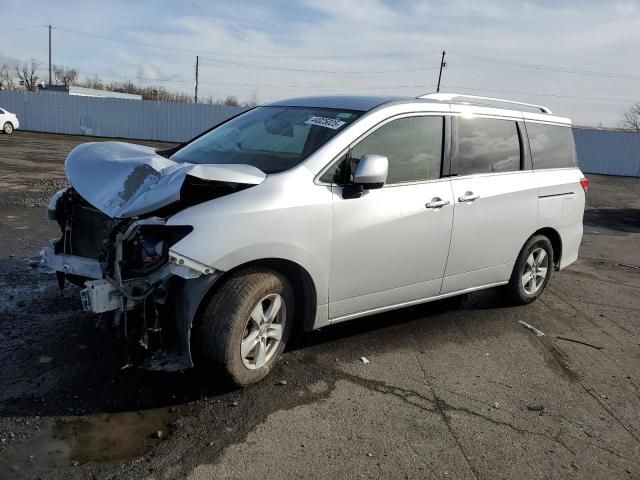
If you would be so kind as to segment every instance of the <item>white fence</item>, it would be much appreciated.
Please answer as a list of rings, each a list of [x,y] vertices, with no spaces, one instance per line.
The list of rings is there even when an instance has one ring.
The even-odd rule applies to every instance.
[[[0,91],[0,108],[16,113],[19,119],[21,129],[30,131],[123,138],[175,142],[185,141],[218,123],[245,110],[244,107],[219,106],[120,99],[71,96],[65,93],[42,92]]]

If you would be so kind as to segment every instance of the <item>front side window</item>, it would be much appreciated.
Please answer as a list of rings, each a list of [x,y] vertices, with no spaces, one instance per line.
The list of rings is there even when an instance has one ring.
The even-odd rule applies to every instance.
[[[170,157],[174,161],[181,163],[208,164],[246,164],[254,166],[268,174],[281,172],[293,167],[301,162],[358,118],[362,112],[348,111],[336,109],[296,107],[272,107],[266,106],[253,109],[217,127],[181,148]]]
[[[459,175],[516,171],[520,170],[521,156],[520,140],[516,121],[481,118],[459,118],[458,123],[458,144],[456,156]]]
[[[351,172],[355,171],[356,164],[365,154],[373,154],[385,156],[389,159],[389,171],[386,184],[392,184],[439,179],[441,170],[444,117],[408,117],[392,121],[377,129],[353,147],[349,156],[351,160]]]
[[[561,126],[533,123],[526,122],[526,128],[529,139],[533,161],[533,165],[534,169],[556,168],[576,167],[576,157],[575,146],[572,129],[568,126]]]

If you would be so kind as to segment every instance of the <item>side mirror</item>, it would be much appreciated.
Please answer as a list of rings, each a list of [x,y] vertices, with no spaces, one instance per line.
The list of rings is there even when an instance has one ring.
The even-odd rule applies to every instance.
[[[360,185],[365,189],[374,189],[383,187],[383,186],[387,179],[388,171],[388,158],[380,155],[367,154],[362,157],[359,162],[354,173],[353,184]]]
[[[388,158],[380,155],[367,154],[362,157],[359,162],[354,173],[353,182],[343,188],[342,195],[344,199],[359,198],[363,193],[365,189],[375,189],[382,188],[387,179],[388,171]]]

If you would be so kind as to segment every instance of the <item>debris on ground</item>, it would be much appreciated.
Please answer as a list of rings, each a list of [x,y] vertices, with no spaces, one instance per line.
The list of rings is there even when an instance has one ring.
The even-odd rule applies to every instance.
[[[536,334],[536,336],[545,336],[545,333],[541,331],[533,326],[521,320],[520,319],[519,323]]]
[[[640,270],[640,266],[633,265],[629,264],[618,263],[618,267],[619,266],[627,268],[636,269]]]
[[[286,380],[282,380],[277,383],[280,385],[287,385],[287,381]]]
[[[582,341],[562,336],[556,336],[557,339],[571,342],[583,345],[599,350],[601,350],[603,347],[598,346]]]
[[[367,364],[371,362],[365,357],[360,357],[360,359],[363,364]]]
[[[537,412],[543,412],[544,410],[544,405],[527,405],[527,409],[530,411]]]

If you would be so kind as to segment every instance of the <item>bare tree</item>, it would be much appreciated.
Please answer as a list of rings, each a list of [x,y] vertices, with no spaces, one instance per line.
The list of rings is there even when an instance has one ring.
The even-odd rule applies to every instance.
[[[36,72],[39,68],[39,63],[34,59],[24,62],[19,62],[16,66],[16,74],[19,80],[21,85],[23,85],[26,90],[31,91],[36,91],[39,78]]]
[[[4,64],[0,66],[0,90],[14,90],[15,88],[14,76],[10,73],[11,71],[8,65]]]
[[[624,113],[620,124],[624,128],[626,128],[634,130],[638,133],[640,133],[640,102],[636,102]]]
[[[105,84],[97,75],[93,77],[88,77],[83,81],[76,84],[81,87],[101,90],[105,89]]]
[[[232,95],[230,95],[225,98],[222,105],[229,106],[239,106],[240,104],[237,97]]]
[[[251,107],[252,108],[258,106],[260,104],[257,92],[253,92],[250,98],[245,102],[244,103],[247,107]]]
[[[78,78],[78,70],[74,68],[67,68],[54,65],[53,68],[54,76],[56,84],[61,84],[67,86],[74,85]]]

